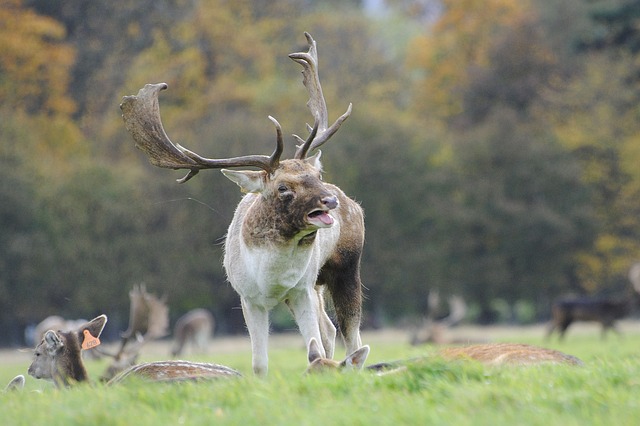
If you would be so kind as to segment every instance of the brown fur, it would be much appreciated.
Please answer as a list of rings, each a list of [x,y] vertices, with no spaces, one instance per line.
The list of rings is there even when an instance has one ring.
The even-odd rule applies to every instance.
[[[445,348],[438,351],[437,354],[447,359],[469,359],[492,365],[525,365],[547,363],[553,363],[575,365],[582,365],[582,361],[575,357],[559,351],[525,344],[511,343],[493,343],[489,344],[483,344]]]

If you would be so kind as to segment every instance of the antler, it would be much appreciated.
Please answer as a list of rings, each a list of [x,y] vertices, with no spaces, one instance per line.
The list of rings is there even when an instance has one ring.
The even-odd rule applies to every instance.
[[[304,159],[308,152],[318,148],[333,136],[337,131],[345,120],[350,116],[352,109],[352,104],[350,104],[346,112],[335,121],[331,127],[328,127],[328,114],[325,100],[322,91],[318,74],[318,63],[316,43],[309,33],[305,32],[305,36],[309,46],[308,52],[294,53],[289,55],[290,58],[303,66],[303,83],[309,92],[310,98],[307,104],[314,118],[314,124],[313,128],[309,127],[310,134],[305,142],[299,136],[293,135],[300,144],[295,154],[295,159]]]
[[[177,181],[182,184],[197,174],[201,169],[218,168],[246,167],[250,166],[260,168],[271,174],[277,169],[283,149],[283,143],[281,127],[275,118],[268,116],[276,128],[277,137],[275,150],[271,156],[259,155],[252,155],[223,159],[211,159],[205,158],[171,141],[168,137],[161,122],[158,97],[159,92],[169,86],[165,83],[147,84],[135,95],[124,97],[120,107],[123,113],[125,126],[132,136],[135,142],[135,146],[147,154],[152,164],[159,167],[175,169],[190,169],[189,173]]]

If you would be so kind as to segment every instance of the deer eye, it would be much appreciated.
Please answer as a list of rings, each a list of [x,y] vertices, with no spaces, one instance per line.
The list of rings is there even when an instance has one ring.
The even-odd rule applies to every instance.
[[[278,190],[280,194],[286,193],[288,191],[288,187],[284,184],[280,184],[278,187]]]

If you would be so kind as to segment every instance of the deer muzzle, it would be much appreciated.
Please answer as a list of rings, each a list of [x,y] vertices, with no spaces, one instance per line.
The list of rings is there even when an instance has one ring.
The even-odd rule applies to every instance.
[[[321,199],[322,207],[314,210],[310,212],[307,216],[309,223],[320,228],[324,228],[332,226],[335,220],[329,213],[329,211],[335,209],[338,205],[338,200],[336,196],[330,195],[332,196],[326,196]]]

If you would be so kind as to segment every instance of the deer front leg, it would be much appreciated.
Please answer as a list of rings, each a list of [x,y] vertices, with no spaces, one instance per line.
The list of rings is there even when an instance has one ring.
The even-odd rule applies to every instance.
[[[268,345],[269,323],[269,312],[263,307],[254,305],[242,298],[242,309],[243,313],[250,337],[252,350],[252,365],[254,373],[258,376],[265,377],[268,372]]]
[[[319,313],[320,300],[316,291],[313,288],[302,291],[290,296],[286,302],[294,317],[305,342],[307,348],[312,338],[316,339],[320,346],[319,350],[323,358],[327,357],[328,353],[333,353],[333,345],[327,349],[324,345],[327,336],[322,336],[321,331],[320,320],[325,321],[325,318],[330,321],[323,309]]]

